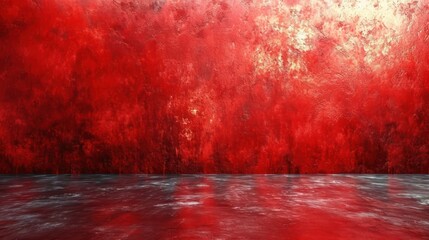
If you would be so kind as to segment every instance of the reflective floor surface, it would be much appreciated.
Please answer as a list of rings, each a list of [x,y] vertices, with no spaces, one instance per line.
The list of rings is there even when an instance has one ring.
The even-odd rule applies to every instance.
[[[12,176],[0,175],[0,239],[408,239],[429,239],[429,175],[166,175],[82,175],[78,176],[62,175],[30,175]]]

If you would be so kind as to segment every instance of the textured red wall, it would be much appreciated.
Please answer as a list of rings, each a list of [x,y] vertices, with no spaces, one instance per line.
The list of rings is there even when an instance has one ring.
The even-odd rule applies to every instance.
[[[429,173],[429,6],[427,1],[396,0],[362,1],[311,0],[307,1],[197,0],[95,0],[0,0],[0,173],[91,173],[95,172],[148,173],[317,173]]]

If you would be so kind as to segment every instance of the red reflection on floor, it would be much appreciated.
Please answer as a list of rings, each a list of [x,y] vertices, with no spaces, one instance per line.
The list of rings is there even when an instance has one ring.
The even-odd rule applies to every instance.
[[[429,233],[429,190],[426,186],[429,182],[428,175],[222,175],[183,175],[179,176],[135,175],[82,175],[78,177],[40,175],[42,176],[4,176],[0,178],[0,224],[0,239],[96,239],[377,239],[426,239]]]
[[[174,200],[172,204],[177,210],[175,214],[174,220],[171,226],[170,235],[171,238],[184,239],[210,239],[220,234],[222,226],[222,220],[220,216],[222,213],[222,208],[218,206],[214,198],[213,186],[214,184],[210,180],[205,178],[200,181],[195,181],[195,179],[180,179],[175,188],[177,189],[174,193],[173,198]]]
[[[429,173],[429,27],[428,2],[411,0],[337,1],[312,0],[282,1],[223,0],[201,1],[162,0],[100,1],[66,0],[3,0],[0,9],[0,173],[413,173]]]

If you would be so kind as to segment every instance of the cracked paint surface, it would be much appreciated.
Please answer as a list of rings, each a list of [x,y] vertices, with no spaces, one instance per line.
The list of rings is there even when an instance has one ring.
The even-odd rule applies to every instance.
[[[243,173],[429,173],[429,3],[425,1],[402,0],[358,1],[259,1],[245,0],[209,1],[151,0],[147,1],[25,0],[2,0],[0,6],[0,173],[11,173]]]

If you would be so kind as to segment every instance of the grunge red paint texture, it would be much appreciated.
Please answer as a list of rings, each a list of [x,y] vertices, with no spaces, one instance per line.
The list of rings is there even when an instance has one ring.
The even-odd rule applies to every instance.
[[[398,0],[360,1],[312,0],[305,1],[199,0],[133,0],[0,0],[0,173],[295,173],[429,173],[429,5],[428,1]]]

